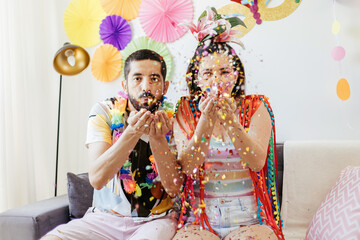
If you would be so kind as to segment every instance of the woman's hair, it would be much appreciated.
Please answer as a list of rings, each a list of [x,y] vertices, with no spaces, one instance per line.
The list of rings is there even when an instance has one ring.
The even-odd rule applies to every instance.
[[[236,82],[233,88],[232,93],[233,98],[245,97],[245,75],[244,68],[240,59],[233,48],[225,42],[220,42],[206,41],[200,43],[195,52],[193,56],[187,69],[187,73],[186,78],[188,84],[190,95],[193,99],[197,99],[198,97],[202,95],[202,90],[195,82],[198,76],[199,69],[199,65],[202,59],[202,57],[216,53],[224,53],[228,54],[232,61],[234,71],[238,73]]]

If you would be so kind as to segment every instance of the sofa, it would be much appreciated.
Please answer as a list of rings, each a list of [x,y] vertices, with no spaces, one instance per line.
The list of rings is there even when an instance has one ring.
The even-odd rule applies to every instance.
[[[329,191],[330,191],[342,169],[349,165],[360,166],[360,141],[290,141],[277,144],[278,170],[278,180],[279,198],[281,205],[281,213],[283,221],[283,228],[286,240],[291,240],[304,239],[309,225],[314,214]],[[68,195],[63,195],[12,209],[0,214],[0,240],[32,239],[38,239],[44,235],[50,230],[60,224],[65,223],[71,220]]]

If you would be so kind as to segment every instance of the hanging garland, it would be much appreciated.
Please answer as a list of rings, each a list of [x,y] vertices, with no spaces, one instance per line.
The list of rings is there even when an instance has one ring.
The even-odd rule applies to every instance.
[[[336,0],[333,0],[333,16],[334,20],[332,26],[332,32],[335,36],[336,38],[336,42],[337,46],[336,46],[332,49],[331,54],[333,59],[338,62],[339,75],[341,76],[343,75],[341,66],[341,62],[345,56],[346,51],[345,50],[340,44],[339,38],[338,35],[340,31],[340,24],[337,20],[335,8]],[[350,86],[346,78],[342,78],[338,81],[336,89],[337,95],[340,99],[344,101],[350,98]]]

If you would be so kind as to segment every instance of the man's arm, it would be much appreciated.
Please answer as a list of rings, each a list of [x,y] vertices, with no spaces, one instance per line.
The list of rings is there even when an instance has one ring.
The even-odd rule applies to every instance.
[[[151,150],[154,157],[157,170],[161,180],[161,182],[170,197],[174,197],[179,193],[185,177],[181,170],[178,166],[176,157],[172,154],[167,141],[165,135],[170,130],[172,130],[171,122],[168,118],[166,113],[159,111],[156,115],[155,121],[151,122],[150,129],[149,138]],[[160,124],[158,125],[154,122],[159,122]]]
[[[142,127],[150,116],[150,112],[144,110],[137,113],[131,114],[128,120],[129,126],[125,130],[117,141],[111,147],[109,143],[103,142],[97,142],[89,144],[89,154],[90,162],[89,179],[92,186],[96,189],[101,189],[108,181],[114,177],[114,174],[118,172],[128,158],[130,153],[134,148],[143,132],[144,128]]]
[[[177,160],[170,150],[168,143],[164,135],[163,137],[159,138],[150,138],[150,144],[153,155],[155,160],[157,171],[160,176],[161,182],[164,187],[166,192],[168,193],[170,197],[176,197],[176,195],[180,193],[181,186],[183,185],[184,179],[185,177],[181,170],[178,167]]]
[[[94,188],[98,190],[102,188],[106,183],[114,177],[114,174],[118,172],[128,158],[129,155],[137,143],[140,137],[139,134],[135,134],[130,131],[126,129],[117,141],[111,147],[109,143],[103,142],[96,142],[89,145],[90,164],[89,179],[91,184]]]

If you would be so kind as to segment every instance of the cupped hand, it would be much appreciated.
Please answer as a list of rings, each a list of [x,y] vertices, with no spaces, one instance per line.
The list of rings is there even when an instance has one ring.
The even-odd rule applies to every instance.
[[[220,108],[216,106],[217,98],[212,96],[208,96],[206,97],[202,97],[199,104],[199,109],[204,120],[210,121],[214,121],[216,118],[216,113],[219,109]]]
[[[217,119],[219,119],[221,123],[227,122],[235,119],[236,115],[235,113],[237,108],[237,104],[235,100],[232,98],[226,97],[224,96],[219,99],[220,100],[216,103],[216,107],[218,110],[216,115],[217,117]]]
[[[139,111],[134,111],[130,112],[129,116],[127,120],[128,124],[129,124],[128,127],[133,132],[140,135],[145,134],[149,135],[151,123],[153,122],[153,118],[151,112],[146,110],[147,109],[142,109]]]
[[[154,114],[153,115],[153,120],[150,125],[150,127],[149,136],[155,138],[161,138],[171,130],[172,130],[172,124],[173,124],[166,113],[167,112],[162,111],[158,111]]]

